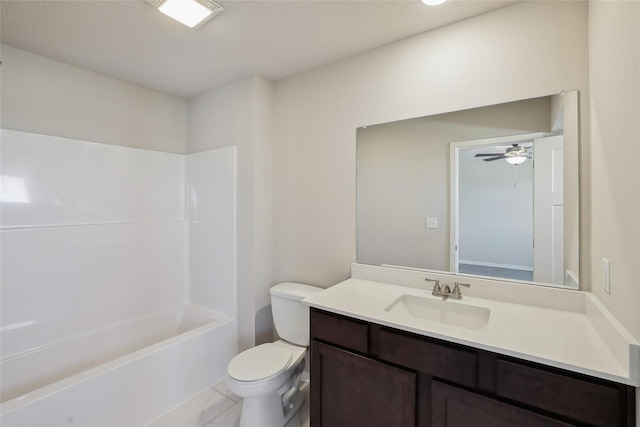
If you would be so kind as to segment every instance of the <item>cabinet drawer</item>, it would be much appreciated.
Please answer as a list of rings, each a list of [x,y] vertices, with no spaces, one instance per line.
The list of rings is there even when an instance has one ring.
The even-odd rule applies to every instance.
[[[534,367],[499,359],[497,363],[497,395],[523,403],[599,427],[619,426],[624,425],[624,394],[620,392],[616,386],[598,382],[593,382]]]
[[[311,338],[325,341],[343,347],[364,353],[368,352],[368,324],[355,320],[335,315],[312,309],[311,312]]]
[[[502,402],[496,400],[486,396],[474,393],[433,380],[432,391],[432,400],[431,427],[545,427],[572,427],[573,425]]]
[[[379,358],[429,375],[471,387],[476,387],[477,358],[476,352],[459,347],[438,342],[422,337],[398,333],[384,328],[380,331],[379,340]]]

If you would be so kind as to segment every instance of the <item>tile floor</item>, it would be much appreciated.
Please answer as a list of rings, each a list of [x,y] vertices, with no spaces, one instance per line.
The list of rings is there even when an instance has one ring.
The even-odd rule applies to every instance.
[[[175,409],[150,423],[145,427],[238,427],[240,413],[242,405],[242,399],[230,392],[223,381],[206,390]],[[284,427],[309,427],[309,388],[308,383],[303,383],[301,389],[305,395],[305,402],[301,408]]]

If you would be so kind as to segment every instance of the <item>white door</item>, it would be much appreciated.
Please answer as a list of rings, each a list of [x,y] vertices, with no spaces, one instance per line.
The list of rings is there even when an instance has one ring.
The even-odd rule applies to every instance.
[[[564,230],[563,157],[563,135],[536,139],[533,144],[534,156],[534,275],[534,281],[564,285],[564,247],[563,240]]]

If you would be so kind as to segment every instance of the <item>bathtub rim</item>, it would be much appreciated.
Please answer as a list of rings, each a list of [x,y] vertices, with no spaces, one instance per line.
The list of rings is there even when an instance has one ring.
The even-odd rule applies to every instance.
[[[99,375],[116,369],[126,364],[134,362],[162,349],[170,347],[199,335],[231,323],[236,322],[233,318],[221,313],[190,303],[186,303],[159,310],[131,319],[116,324],[120,325],[124,322],[130,322],[179,307],[195,310],[211,316],[211,321],[195,328],[178,334],[170,338],[166,339],[106,362],[33,390],[4,402],[0,403],[0,416],[23,407],[38,400],[52,395],[59,391],[69,388],[81,382]],[[113,327],[108,325],[95,331]],[[59,342],[68,341],[64,339]],[[73,339],[77,337],[69,337]]]
[[[147,313],[117,321],[78,333],[78,334],[63,338],[34,347],[23,350],[0,358],[0,362],[8,361],[51,348],[76,341],[111,330],[126,326],[133,323],[167,313],[174,311],[178,314],[177,319],[183,318],[185,310],[192,310],[212,318],[212,320],[226,315],[192,303],[184,303],[158,309]]]

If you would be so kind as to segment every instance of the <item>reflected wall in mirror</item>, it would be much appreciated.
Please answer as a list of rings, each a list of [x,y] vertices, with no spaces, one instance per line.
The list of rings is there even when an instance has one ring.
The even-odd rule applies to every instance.
[[[554,95],[364,127],[357,129],[357,237],[358,263],[396,266],[529,282],[577,289],[579,281],[578,95],[576,91]]]

